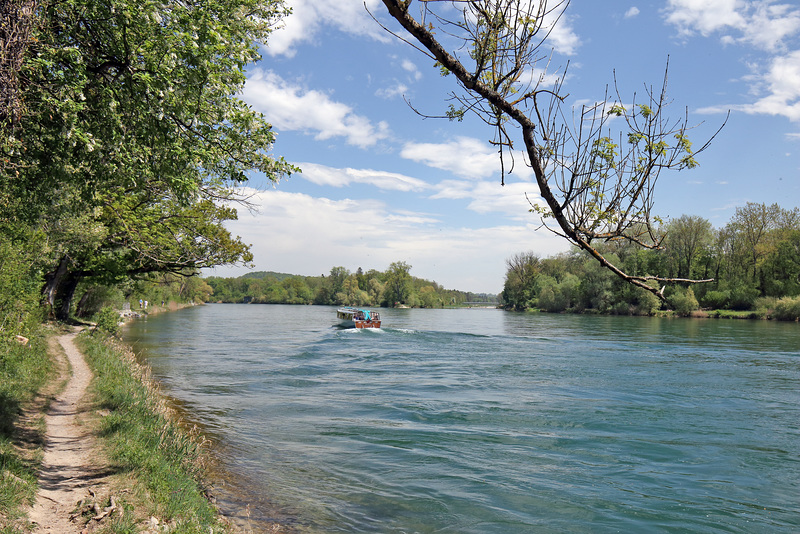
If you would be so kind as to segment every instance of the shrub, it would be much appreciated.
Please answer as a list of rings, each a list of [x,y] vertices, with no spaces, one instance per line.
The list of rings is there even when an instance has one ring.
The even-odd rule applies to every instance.
[[[692,289],[688,288],[684,290],[677,290],[669,299],[669,301],[676,313],[682,316],[689,316],[694,311],[698,309],[699,305]]]
[[[94,331],[115,335],[119,332],[119,328],[120,316],[118,311],[111,307],[103,307],[95,316],[96,327]]]
[[[729,308],[733,310],[749,310],[753,308],[753,305],[756,299],[759,295],[759,291],[754,288],[746,286],[739,286],[732,289],[729,302]]]
[[[730,291],[724,290],[710,290],[705,293],[701,300],[703,306],[712,309],[725,309],[730,299]]]
[[[760,297],[755,300],[753,305],[755,310],[760,316],[767,317],[771,316],[778,302],[778,298],[774,297]]]
[[[795,321],[800,320],[800,297],[785,297],[777,301],[774,308],[773,317],[779,320],[786,320]]]
[[[633,306],[633,313],[637,315],[652,315],[661,308],[662,301],[654,294],[643,289],[638,288],[634,288],[633,296],[634,298],[632,302]],[[652,287],[658,287],[656,282],[651,281],[647,283]]]

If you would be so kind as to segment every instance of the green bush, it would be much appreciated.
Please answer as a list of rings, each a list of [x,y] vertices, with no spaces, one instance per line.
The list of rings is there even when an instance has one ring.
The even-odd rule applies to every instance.
[[[746,286],[739,286],[732,289],[729,302],[729,308],[733,310],[748,310],[752,309],[755,301],[759,295],[759,291],[754,288]]]
[[[774,319],[783,320],[795,321],[800,320],[800,297],[785,297],[777,301],[773,313]]]
[[[639,290],[639,297],[634,309],[634,313],[638,315],[652,315],[661,308],[661,300],[654,294],[644,290]]]
[[[676,313],[682,316],[688,316],[700,307],[691,287],[684,290],[682,289],[678,289],[670,296],[668,300]]]
[[[710,290],[705,293],[701,300],[702,304],[705,308],[716,309],[725,309],[730,299],[730,291],[724,290]]]
[[[95,316],[96,327],[95,327],[94,332],[100,332],[115,335],[119,332],[119,328],[120,316],[118,311],[111,307],[103,307]]]
[[[760,297],[755,300],[753,305],[755,310],[759,316],[767,317],[771,316],[773,311],[778,303],[779,299],[775,297]]]
[[[34,267],[36,260],[31,250],[36,248],[35,241],[32,240],[22,244],[13,243],[0,234],[0,334],[6,336],[18,334],[28,336],[30,332],[36,329],[42,318],[41,310],[38,304],[40,296],[41,281],[39,277],[40,273]]]

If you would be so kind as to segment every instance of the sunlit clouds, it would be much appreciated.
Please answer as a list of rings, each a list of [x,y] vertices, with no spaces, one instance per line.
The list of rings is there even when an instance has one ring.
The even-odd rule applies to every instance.
[[[384,269],[393,261],[409,261],[416,276],[438,281],[450,288],[481,288],[486,291],[500,291],[504,275],[504,260],[510,247],[516,251],[534,248],[545,254],[552,254],[565,249],[562,240],[549,232],[536,232],[537,225],[534,217],[527,223],[478,228],[451,226],[435,214],[394,209],[386,203],[369,199],[334,199],[270,189],[263,191],[249,191],[250,201],[258,207],[257,213],[241,212],[239,220],[227,225],[231,232],[253,246],[254,262],[259,268],[306,275],[327,274],[331,267],[342,265],[353,271],[358,267]],[[244,268],[226,271],[234,274],[246,272]]]
[[[569,249],[568,242],[541,228],[541,218],[530,209],[542,201],[518,131],[508,122],[513,147],[504,146],[502,165],[495,130],[467,111],[462,122],[430,118],[460,104],[452,95],[463,89],[430,58],[389,33],[381,24],[402,35],[403,30],[388,17],[381,0],[346,0],[288,0],[292,12],[262,51],[264,59],[250,69],[241,97],[271,123],[278,137],[273,151],[303,170],[273,186],[264,177],[252,176],[256,214],[242,210],[230,229],[253,246],[256,269],[311,275],[327,273],[333,266],[385,269],[393,261],[408,261],[414,274],[456,289],[496,292],[502,289],[506,258],[529,249],[542,256]],[[621,97],[642,102],[650,82],[641,72],[670,57],[668,98],[675,100],[669,120],[679,119],[687,109],[697,127],[688,134],[699,147],[723,120],[696,115],[734,113],[713,145],[700,155],[698,169],[660,178],[657,209],[663,216],[704,215],[722,223],[737,205],[749,201],[800,205],[800,170],[794,156],[800,147],[800,4],[786,0],[669,0],[657,5],[571,3],[566,14],[554,9],[545,21],[536,63],[525,67],[519,78],[521,95],[537,87],[542,120],[562,120],[572,132],[579,132],[573,111],[602,99],[605,83],[622,80]],[[546,92],[560,86],[564,97],[561,112],[549,115],[553,94]],[[449,52],[469,62],[470,52],[454,39],[446,38]],[[612,135],[625,149],[624,120],[611,119]],[[435,2],[431,8],[456,16],[458,4]],[[218,269],[218,274],[243,273],[243,269]],[[540,134],[541,125],[534,109],[528,108]]]
[[[388,136],[388,124],[383,121],[374,123],[368,118],[358,114],[349,106],[331,99],[328,95],[317,90],[308,90],[283,80],[274,72],[257,70],[248,79],[241,97],[256,109],[266,115],[277,130],[296,130],[312,133],[316,139],[324,140],[340,136],[345,138],[348,143],[362,148],[372,145]]]

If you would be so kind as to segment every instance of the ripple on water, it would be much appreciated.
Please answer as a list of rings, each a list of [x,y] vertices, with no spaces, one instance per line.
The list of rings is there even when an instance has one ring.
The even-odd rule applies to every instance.
[[[384,310],[381,330],[340,330],[331,327],[331,307],[257,306],[206,306],[158,317],[130,327],[127,336],[148,354],[155,373],[190,412],[212,425],[232,484],[253,503],[252,517],[276,517],[302,532],[449,532],[458,533],[557,532],[800,532],[800,429],[800,367],[798,326],[762,322],[676,321],[642,318],[513,314],[490,310]]]

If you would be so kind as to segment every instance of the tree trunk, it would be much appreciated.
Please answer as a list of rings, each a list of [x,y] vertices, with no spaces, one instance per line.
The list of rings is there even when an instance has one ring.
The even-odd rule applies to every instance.
[[[65,321],[69,319],[72,301],[78,284],[81,279],[80,275],[70,272],[63,279],[62,283],[58,286],[56,294],[56,299],[58,306],[55,311],[56,319],[61,321]]]
[[[53,272],[46,274],[45,279],[45,284],[42,290],[44,301],[48,308],[51,315],[52,316],[54,312],[56,294],[58,287],[68,270],[68,265],[70,260],[68,256],[64,254],[58,266]]]
[[[81,317],[81,318],[85,317],[86,310],[84,309],[90,295],[90,291],[86,290],[83,294],[76,307],[76,317]]]

